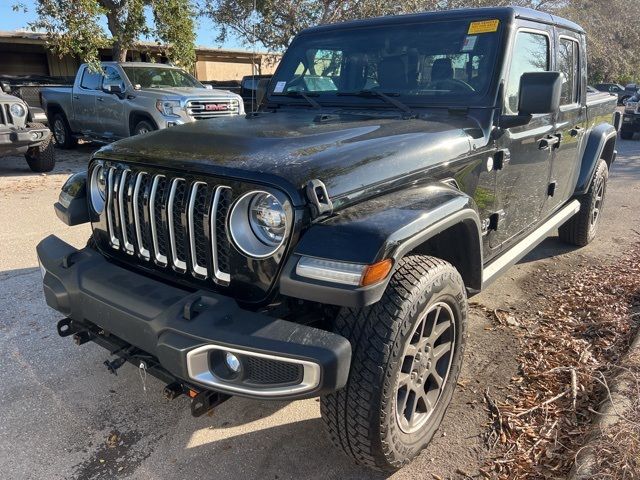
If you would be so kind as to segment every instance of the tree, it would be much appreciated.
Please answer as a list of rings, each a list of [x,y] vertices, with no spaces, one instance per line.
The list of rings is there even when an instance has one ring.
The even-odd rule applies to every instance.
[[[589,78],[591,82],[612,82],[626,83],[640,80],[640,30],[631,22],[624,21],[619,13],[627,11],[629,4],[628,0],[609,0],[605,3],[601,0],[569,0],[557,10],[557,13],[566,17],[582,26],[587,31],[587,40],[589,64]]]
[[[542,10],[565,17],[581,25],[588,33],[589,77],[591,81],[615,81],[624,82],[633,78],[640,79],[640,31],[631,24],[620,20],[620,16],[611,12],[628,12],[628,0],[509,0],[399,0],[392,2],[381,0],[254,0],[231,0],[199,0],[200,13],[212,19],[221,29],[217,40],[223,43],[232,32],[247,45],[257,43],[271,51],[279,52],[284,50],[299,31],[310,26],[376,16],[458,8],[516,5]]]
[[[46,31],[48,46],[58,55],[73,55],[96,67],[99,61],[99,50],[111,46],[114,60],[125,61],[128,52],[141,37],[156,39],[159,46],[165,45],[163,53],[173,62],[188,68],[195,62],[195,40],[194,25],[195,11],[192,0],[37,0],[36,12],[38,16],[37,20],[28,25],[34,30],[42,30]],[[147,21],[146,8],[152,13],[153,23]],[[104,29],[101,22],[105,21],[110,37]]]
[[[217,41],[224,42],[231,31],[247,45],[257,42],[272,52],[285,50],[293,37],[302,29],[316,25],[370,17],[456,8],[507,5],[520,5],[538,8],[557,0],[403,0],[392,2],[383,0],[200,0],[200,13],[210,18],[219,25],[220,31]]]

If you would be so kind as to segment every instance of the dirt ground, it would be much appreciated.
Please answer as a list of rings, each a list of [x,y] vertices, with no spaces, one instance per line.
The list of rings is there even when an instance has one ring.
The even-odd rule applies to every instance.
[[[322,430],[317,399],[293,402],[261,402],[234,398],[221,405],[211,417],[192,418],[185,397],[170,402],[162,398],[163,383],[153,378],[143,378],[133,366],[124,366],[115,377],[101,365],[108,355],[100,347],[90,344],[79,347],[55,334],[55,325],[60,315],[45,306],[35,251],[36,242],[52,233],[79,247],[89,236],[89,226],[67,228],[55,217],[52,206],[67,175],[84,168],[93,146],[86,144],[71,152],[58,151],[59,162],[54,172],[47,175],[31,174],[22,158],[0,158],[0,470],[6,478],[29,479],[161,478],[326,479],[381,479],[387,477],[352,465],[341,453],[333,449]],[[444,421],[432,444],[409,466],[389,478],[465,478],[465,474],[474,475],[488,456],[482,437],[488,418],[482,395],[488,386],[498,400],[517,368],[518,343],[510,329],[495,329],[478,308],[472,309],[466,358],[459,386]],[[619,156],[611,173],[606,207],[598,239],[582,250],[571,249],[552,236],[473,301],[489,309],[533,308],[539,291],[529,281],[540,269],[563,270],[618,256],[640,237],[640,141],[618,141]]]

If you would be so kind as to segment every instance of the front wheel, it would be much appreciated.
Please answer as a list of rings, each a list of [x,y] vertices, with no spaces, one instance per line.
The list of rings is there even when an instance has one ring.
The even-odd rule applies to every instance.
[[[580,202],[580,211],[559,228],[559,235],[560,239],[567,243],[581,247],[587,245],[595,238],[601,218],[605,200],[608,175],[608,165],[602,158],[598,162],[589,190],[583,195],[578,198]]]
[[[25,158],[30,168],[33,172],[42,173],[51,171],[55,166],[56,161],[52,138],[50,137],[38,146],[30,147],[25,154]],[[44,129],[47,127],[43,124],[29,124],[30,127],[42,128]]]
[[[139,135],[147,133],[156,130],[156,129],[150,122],[146,120],[143,120],[138,122],[134,128],[133,133],[133,135]]]
[[[408,463],[429,443],[440,424],[453,394],[461,366],[467,322],[467,302],[465,286],[457,270],[447,262],[428,256],[410,256],[401,260],[381,300],[372,306],[357,310],[343,309],[337,318],[335,331],[350,340],[353,353],[348,383],[344,388],[321,399],[321,413],[332,442],[360,464],[385,471],[394,471]]]

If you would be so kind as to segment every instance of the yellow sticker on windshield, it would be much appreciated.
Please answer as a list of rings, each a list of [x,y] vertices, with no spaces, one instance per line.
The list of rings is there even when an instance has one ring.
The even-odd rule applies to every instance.
[[[499,26],[499,20],[495,19],[496,20],[487,20],[471,22],[470,27],[469,25],[468,35],[472,35],[486,33],[491,33],[496,32]]]

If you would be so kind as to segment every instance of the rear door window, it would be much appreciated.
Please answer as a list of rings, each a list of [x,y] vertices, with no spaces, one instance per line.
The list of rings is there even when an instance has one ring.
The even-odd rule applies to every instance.
[[[100,89],[101,82],[102,78],[102,74],[93,72],[87,67],[84,71],[81,81],[81,87],[85,89],[92,90],[96,90]]]
[[[566,37],[561,37],[559,42],[558,59],[558,70],[563,76],[563,80],[561,98],[561,105],[570,105],[578,102],[579,86],[578,80],[579,76],[579,45],[577,41]]]

